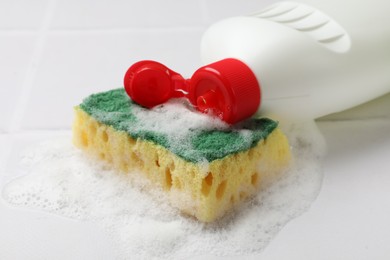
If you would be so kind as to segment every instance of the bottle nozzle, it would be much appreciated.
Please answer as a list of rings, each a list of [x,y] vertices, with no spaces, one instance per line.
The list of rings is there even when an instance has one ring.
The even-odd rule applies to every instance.
[[[202,112],[206,113],[213,109],[217,108],[217,100],[218,102],[216,95],[214,91],[211,90],[206,93],[205,94],[198,97],[197,96],[196,105],[197,109]]]

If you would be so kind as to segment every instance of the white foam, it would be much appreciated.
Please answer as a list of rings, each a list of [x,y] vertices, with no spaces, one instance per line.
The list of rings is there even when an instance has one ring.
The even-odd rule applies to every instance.
[[[224,122],[217,117],[211,117],[196,110],[191,106],[188,103],[185,99],[173,99],[168,102],[155,107],[151,110],[138,106],[132,106],[132,112],[137,116],[138,120],[142,120],[140,124],[141,129],[165,134],[166,135],[173,138],[172,143],[185,139],[194,132],[217,129],[223,130],[229,128],[229,125]],[[138,124],[136,128],[139,128]],[[133,131],[138,129],[132,129]]]
[[[178,99],[172,99],[165,103],[151,109],[147,109],[134,104],[131,108],[132,114],[136,117],[137,125],[130,121],[122,121],[120,124],[121,129],[125,129],[130,133],[142,135],[146,133],[153,133],[163,135],[168,139],[166,144],[173,153],[183,154],[183,151],[188,152],[194,151],[192,141],[194,136],[204,131],[213,130],[227,130],[231,127],[219,118],[215,117],[209,116],[194,109],[184,97]],[[103,122],[108,122],[115,121],[116,117],[120,116],[121,112],[116,112],[94,111],[94,117]],[[191,153],[196,161],[207,160],[199,154]]]
[[[23,156],[22,162],[28,171],[28,175],[14,180],[4,187],[2,195],[10,204],[42,210],[77,219],[94,222],[104,227],[115,243],[117,255],[112,257],[117,259],[184,258],[197,255],[210,254],[222,256],[260,253],[284,225],[290,220],[306,211],[317,196],[321,186],[322,176],[321,160],[324,154],[324,142],[313,122],[290,124],[285,129],[291,144],[294,157],[294,162],[292,168],[279,178],[267,183],[263,183],[262,189],[256,197],[242,204],[241,207],[215,223],[206,225],[182,215],[167,204],[167,198],[161,190],[155,188],[152,193],[148,192],[149,183],[133,177],[138,173],[133,173],[126,176],[112,170],[104,164],[98,164],[84,156],[81,152],[73,147],[66,138],[41,144]]]

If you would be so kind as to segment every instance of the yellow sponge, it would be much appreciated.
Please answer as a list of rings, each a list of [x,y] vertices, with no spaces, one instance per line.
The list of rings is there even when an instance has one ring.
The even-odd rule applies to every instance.
[[[165,147],[155,142],[138,137],[134,138],[128,132],[117,129],[113,126],[100,122],[84,110],[91,111],[80,106],[75,108],[75,119],[73,127],[73,140],[75,145],[95,157],[106,161],[121,171],[126,172],[137,170],[156,185],[160,185],[168,194],[172,205],[204,222],[210,222],[220,217],[227,211],[246,198],[256,193],[263,176],[271,174],[275,174],[286,166],[290,160],[290,151],[287,139],[277,127],[265,138],[259,141],[251,148],[230,154],[218,159],[207,162],[192,162],[174,153]]]

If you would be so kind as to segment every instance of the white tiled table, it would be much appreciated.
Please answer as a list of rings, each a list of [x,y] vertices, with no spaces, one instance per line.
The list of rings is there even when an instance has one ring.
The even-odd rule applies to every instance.
[[[88,94],[121,86],[123,74],[129,65],[140,59],[154,59],[162,62],[188,76],[201,64],[199,56],[199,44],[202,33],[209,24],[225,17],[249,13],[275,1],[271,0],[209,0],[186,1],[174,0],[163,1],[155,0],[140,1],[78,0],[8,0],[0,3],[0,181],[11,178],[13,173],[8,164],[16,156],[15,152],[32,142],[69,132],[72,119],[72,107],[80,102]],[[325,161],[325,176],[321,193],[309,211],[286,225],[260,256],[252,256],[256,259],[390,259],[390,127],[390,95],[369,104],[325,119],[318,123],[329,145],[329,154]],[[87,223],[82,223],[43,213],[11,208],[0,202],[0,259],[109,259],[112,254],[110,243],[99,228]]]

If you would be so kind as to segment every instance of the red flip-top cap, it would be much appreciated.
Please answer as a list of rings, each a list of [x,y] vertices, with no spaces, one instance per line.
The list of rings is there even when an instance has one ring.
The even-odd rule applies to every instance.
[[[206,113],[211,112],[221,117],[225,121],[231,124],[235,123],[250,117],[257,111],[260,105],[261,95],[259,82],[250,68],[244,63],[236,59],[228,58],[202,67],[195,72],[191,78],[188,97],[191,103],[199,110]]]
[[[181,91],[186,91],[186,80],[179,74],[171,70],[164,65],[155,61],[147,60],[140,61],[132,65],[127,71],[124,78],[124,86],[128,95],[137,103],[148,108],[164,103],[173,97],[179,97],[183,96]]]

